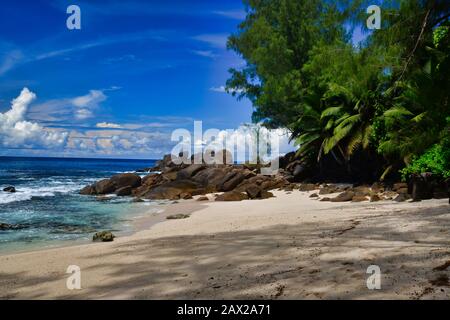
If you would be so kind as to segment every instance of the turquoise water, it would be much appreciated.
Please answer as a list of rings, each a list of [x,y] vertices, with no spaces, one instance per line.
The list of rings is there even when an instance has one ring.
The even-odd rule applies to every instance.
[[[150,210],[151,203],[133,203],[131,198],[121,197],[113,197],[105,201],[100,201],[95,197],[78,195],[78,191],[84,186],[100,179],[109,177],[115,174],[125,172],[132,172],[138,169],[152,166],[155,162],[151,160],[58,159],[50,158],[22,158],[0,157],[0,222],[20,226],[17,230],[0,231],[0,253],[21,250],[25,250],[71,243],[77,241],[87,241],[91,239],[94,232],[102,230],[112,230],[119,233],[131,231],[132,227],[131,221],[134,217]],[[8,193],[1,191],[5,187],[10,185],[15,186],[17,193]]]

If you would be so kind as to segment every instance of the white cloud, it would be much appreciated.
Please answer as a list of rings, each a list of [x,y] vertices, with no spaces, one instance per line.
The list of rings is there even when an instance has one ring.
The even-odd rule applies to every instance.
[[[191,52],[199,56],[210,58],[215,58],[218,56],[212,52],[214,51],[208,50],[191,50]]]
[[[256,151],[256,146],[258,142],[257,138],[257,134],[259,131],[259,140],[261,144],[263,141],[270,142],[272,148],[275,148],[271,151],[274,152],[262,157],[268,160],[296,150],[295,146],[289,142],[290,133],[285,129],[269,130],[259,125],[244,125],[234,130],[211,130],[203,132],[202,140],[198,139],[193,143],[197,146],[202,146],[204,150],[221,150],[226,148],[233,153],[237,151],[237,157],[235,160],[242,162],[250,160]],[[236,150],[228,149],[233,145],[236,149]],[[190,141],[187,141],[188,146],[190,146]]]
[[[107,99],[106,95],[101,91],[99,90],[90,90],[90,92],[86,95],[78,97],[75,98],[71,101],[74,106],[81,107],[97,106],[99,103]]]
[[[212,87],[211,86],[210,91],[222,93],[226,93],[226,89],[225,86],[222,86],[218,87]]]
[[[230,10],[226,11],[213,11],[214,14],[222,16],[228,18],[238,20],[244,20],[246,16],[246,12],[242,10]]]
[[[23,53],[19,50],[15,50],[8,52],[3,58],[3,60],[0,65],[0,75],[3,75],[19,63],[20,63],[23,58]]]
[[[228,36],[227,34],[201,34],[203,35],[198,35],[192,38],[192,39],[209,44],[210,46],[222,49],[225,49],[227,44]]]
[[[98,128],[105,128],[118,129],[122,128],[122,126],[118,124],[113,123],[101,122],[102,123],[97,123],[96,126]]]
[[[82,108],[84,109],[79,109],[75,111],[75,118],[79,120],[85,120],[93,117],[93,112],[91,110]]]
[[[0,76],[1,76],[18,65],[40,61],[47,59],[68,55],[73,53],[100,47],[123,43],[127,43],[145,40],[159,41],[163,41],[167,40],[157,32],[152,30],[147,30],[142,32],[120,34],[109,37],[105,37],[100,40],[64,48],[51,50],[50,51],[37,53],[25,50],[23,54],[21,50],[12,50],[6,55],[0,63]]]
[[[85,150],[89,148],[88,142],[84,140],[86,139],[76,139],[78,138],[70,140],[72,147],[78,150]]]
[[[221,93],[222,93],[241,93],[245,91],[241,89],[229,89],[228,92],[227,91],[225,86],[220,86],[218,87],[214,87],[210,88],[210,91]]]
[[[90,136],[89,141],[93,141],[95,146],[93,151],[97,154],[112,155],[125,155],[133,157],[140,156],[146,156],[150,158],[155,156],[159,157],[166,153],[173,147],[174,143],[170,139],[170,135],[166,133],[161,133],[157,132],[151,133],[132,132],[124,131],[105,131],[107,130],[93,133],[86,133],[86,137]]]
[[[66,144],[68,134],[65,132],[53,131],[43,127],[37,123],[26,121],[25,116],[29,105],[37,96],[26,88],[24,88],[18,97],[12,101],[11,109],[4,113],[0,113],[0,146],[8,148],[30,148],[43,147],[50,148],[61,147]]]
[[[72,98],[55,99],[46,101],[46,102],[39,104],[33,106],[30,111],[30,115],[33,119],[43,121],[63,121],[84,120],[92,118],[95,116],[95,112],[99,107],[101,103],[107,99],[107,97],[104,93],[104,91],[118,90],[113,88],[102,90],[90,90],[88,94]]]

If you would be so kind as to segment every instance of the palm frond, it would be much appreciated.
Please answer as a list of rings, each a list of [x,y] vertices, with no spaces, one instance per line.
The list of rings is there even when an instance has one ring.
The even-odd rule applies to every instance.
[[[337,116],[341,114],[343,109],[342,106],[337,106],[339,107],[331,107],[324,110],[321,115],[321,119],[332,116]]]

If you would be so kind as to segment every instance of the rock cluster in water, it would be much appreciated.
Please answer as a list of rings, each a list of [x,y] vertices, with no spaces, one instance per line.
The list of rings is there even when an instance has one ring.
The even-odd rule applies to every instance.
[[[9,187],[5,187],[3,190],[4,192],[15,193],[16,191],[15,187],[13,186],[7,186]]]
[[[27,228],[27,226],[25,225],[12,224],[4,223],[0,222],[0,231],[14,230],[18,230]]]

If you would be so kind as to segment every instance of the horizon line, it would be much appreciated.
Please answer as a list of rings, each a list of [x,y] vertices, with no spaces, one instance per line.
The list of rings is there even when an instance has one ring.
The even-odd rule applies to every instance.
[[[0,155],[0,158],[30,158],[51,159],[73,159],[77,160],[77,159],[98,160],[122,160],[143,161],[156,161],[160,160],[160,159],[132,158],[113,158],[93,157],[66,157],[62,156],[58,157],[54,156],[18,156]]]

